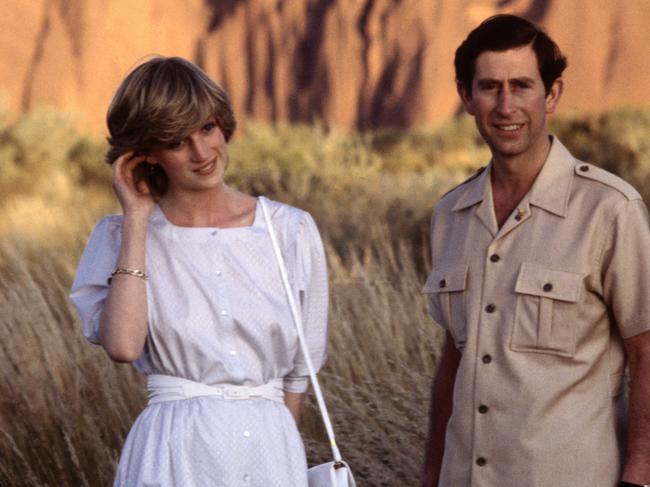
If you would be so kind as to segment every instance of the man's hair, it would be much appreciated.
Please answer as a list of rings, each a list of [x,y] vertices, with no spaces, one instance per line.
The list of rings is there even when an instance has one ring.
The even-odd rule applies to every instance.
[[[454,61],[456,73],[456,81],[470,96],[472,91],[472,83],[475,71],[475,62],[479,55],[486,51],[503,51],[524,46],[531,45],[537,59],[540,74],[547,94],[550,90],[555,80],[559,78],[567,65],[566,57],[561,52],[556,43],[543,31],[527,20],[513,15],[496,15],[485,20],[469,34],[456,51]]]
[[[132,70],[119,86],[108,109],[107,118],[109,148],[105,158],[110,165],[128,150],[143,154],[163,148],[176,141],[182,140],[212,117],[214,117],[226,140],[230,139],[236,127],[236,123],[229,98],[225,91],[197,66],[186,60],[178,57],[154,57]],[[139,179],[145,179],[155,197],[166,193],[168,181],[164,171],[157,165],[142,166],[139,170]]]

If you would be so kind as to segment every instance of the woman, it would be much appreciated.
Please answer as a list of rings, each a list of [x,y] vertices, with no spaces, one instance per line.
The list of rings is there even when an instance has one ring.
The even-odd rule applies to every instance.
[[[307,486],[305,453],[297,428],[308,380],[294,325],[258,199],[231,188],[223,180],[228,163],[227,144],[236,125],[227,95],[199,68],[181,58],[154,58],[134,69],[120,85],[108,110],[109,144],[107,161],[112,164],[113,185],[124,215],[106,217],[96,225],[81,260],[70,295],[81,317],[84,334],[91,342],[101,344],[113,361],[130,362],[148,378],[149,404],[138,417],[124,445],[115,480],[115,486]],[[326,355],[327,287],[326,262],[318,231],[308,212],[265,199],[275,231],[280,241],[297,301],[301,303],[305,332],[314,366],[320,368]]]

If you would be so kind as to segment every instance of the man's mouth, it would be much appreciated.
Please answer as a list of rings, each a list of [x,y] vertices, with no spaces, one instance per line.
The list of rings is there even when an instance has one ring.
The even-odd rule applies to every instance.
[[[523,127],[524,124],[494,124],[494,125],[498,130],[508,132],[513,132],[518,130]]]

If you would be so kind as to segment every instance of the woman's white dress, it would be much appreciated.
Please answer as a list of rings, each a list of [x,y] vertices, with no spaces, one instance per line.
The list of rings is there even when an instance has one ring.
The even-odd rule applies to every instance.
[[[304,392],[308,385],[307,371],[259,203],[251,227],[221,228],[178,227],[170,223],[157,205],[150,218],[146,243],[148,334],[144,351],[134,365],[141,373],[170,375],[210,385],[236,385],[257,386],[282,378],[285,391]],[[229,400],[210,395],[148,405],[137,418],[124,445],[114,486],[181,487],[223,486],[298,487],[307,485],[305,454],[301,438],[289,411],[283,404],[265,399]],[[297,302],[301,303],[305,333],[314,365],[318,370],[326,358],[328,292],[325,256],[318,231],[309,213],[290,206],[266,200],[283,253]],[[98,343],[98,320],[108,289],[108,277],[116,266],[121,238],[121,216],[108,216],[97,223],[81,259],[70,295],[80,314],[84,334],[92,343]]]

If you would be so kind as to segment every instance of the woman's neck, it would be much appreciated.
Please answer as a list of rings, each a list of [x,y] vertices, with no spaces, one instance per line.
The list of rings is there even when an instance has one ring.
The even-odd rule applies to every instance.
[[[225,185],[207,191],[190,193],[170,191],[161,198],[158,203],[161,209],[169,221],[175,225],[189,227],[226,227],[249,226],[254,220],[256,199]]]

